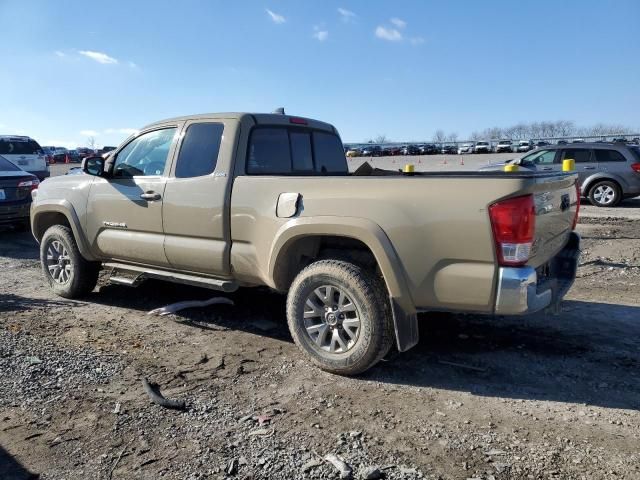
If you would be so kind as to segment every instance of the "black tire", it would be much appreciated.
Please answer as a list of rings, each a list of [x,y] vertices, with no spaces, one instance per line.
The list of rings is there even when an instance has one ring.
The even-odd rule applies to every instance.
[[[610,181],[598,181],[590,187],[588,196],[592,205],[599,207],[614,207],[618,205],[622,199],[622,195],[620,187],[616,182]],[[613,192],[609,195],[603,195],[603,192]]]
[[[294,341],[312,362],[323,370],[340,375],[356,375],[369,369],[387,354],[393,344],[394,332],[386,289],[381,278],[363,267],[341,260],[320,260],[303,269],[294,280],[290,288],[287,299],[287,316],[289,328]],[[309,298],[313,298],[314,292],[324,286],[328,286],[338,289],[334,299],[342,298],[339,292],[344,292],[355,309],[355,313],[360,321],[356,339],[350,339],[347,350],[332,352],[322,348],[317,342],[320,334],[314,340],[308,332],[305,323],[305,307]],[[333,328],[339,332],[328,331],[325,336],[338,335],[346,330],[340,325]],[[328,328],[332,328],[326,318],[322,320]]]
[[[54,225],[45,232],[40,242],[40,258],[43,272],[52,291],[59,296],[72,299],[81,297],[91,292],[96,286],[101,264],[97,262],[91,262],[84,259],[80,253],[70,228],[62,225]],[[63,258],[67,258],[70,262],[65,274],[66,278],[57,281],[49,270],[47,258],[49,247],[63,246],[66,252]]]

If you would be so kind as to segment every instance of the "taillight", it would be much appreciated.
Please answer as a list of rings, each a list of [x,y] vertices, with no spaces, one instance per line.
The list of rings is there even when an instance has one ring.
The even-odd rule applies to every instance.
[[[572,230],[575,230],[578,222],[579,214],[581,199],[581,191],[580,186],[576,181],[576,192],[577,196],[576,201],[576,209],[575,216],[573,221]]]
[[[489,214],[493,231],[496,250],[499,266],[523,266],[529,259],[535,233],[535,207],[533,195],[527,195],[497,202],[489,207]]]
[[[32,179],[34,180],[29,180],[20,182],[17,184],[18,188],[29,188],[30,191],[34,190],[38,188],[40,182],[36,179]]]
[[[632,169],[636,172],[640,172],[640,163],[633,163],[631,166]]]

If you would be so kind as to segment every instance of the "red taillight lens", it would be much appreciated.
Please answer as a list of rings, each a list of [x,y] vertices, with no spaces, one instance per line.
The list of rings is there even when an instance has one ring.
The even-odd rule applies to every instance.
[[[35,179],[31,180],[29,180],[20,182],[17,184],[18,188],[29,188],[30,190],[31,191],[37,189],[39,185],[39,180]]]
[[[639,172],[640,174],[640,163],[635,163],[631,165],[631,167],[635,172]]]
[[[535,208],[533,196],[528,195],[497,202],[489,207],[489,214],[493,231],[498,261],[501,266],[522,266],[528,262],[535,233]]]
[[[290,119],[290,123],[295,124],[303,125],[307,125],[307,123],[306,119],[297,117],[291,117]]]
[[[572,230],[575,230],[578,222],[579,214],[581,199],[581,191],[580,186],[576,181],[576,192],[577,196],[576,201],[576,210],[572,228]]]

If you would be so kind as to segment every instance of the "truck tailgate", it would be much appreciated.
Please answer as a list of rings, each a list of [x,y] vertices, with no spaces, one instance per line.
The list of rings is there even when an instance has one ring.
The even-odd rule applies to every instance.
[[[535,235],[528,264],[535,268],[544,264],[557,254],[566,244],[573,227],[579,203],[579,197],[576,189],[577,175],[570,175],[541,178],[537,179],[535,183],[524,193],[532,193],[534,198],[536,217]]]

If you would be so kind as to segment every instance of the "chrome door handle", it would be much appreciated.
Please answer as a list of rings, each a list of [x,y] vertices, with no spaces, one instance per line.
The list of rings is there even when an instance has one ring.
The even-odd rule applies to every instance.
[[[144,200],[151,201],[160,200],[162,196],[158,193],[152,191],[148,191],[140,195],[140,198]]]
[[[585,170],[595,170],[596,167],[590,166],[586,166],[582,168]]]
[[[553,167],[542,167],[542,170],[548,171],[553,169]]]

